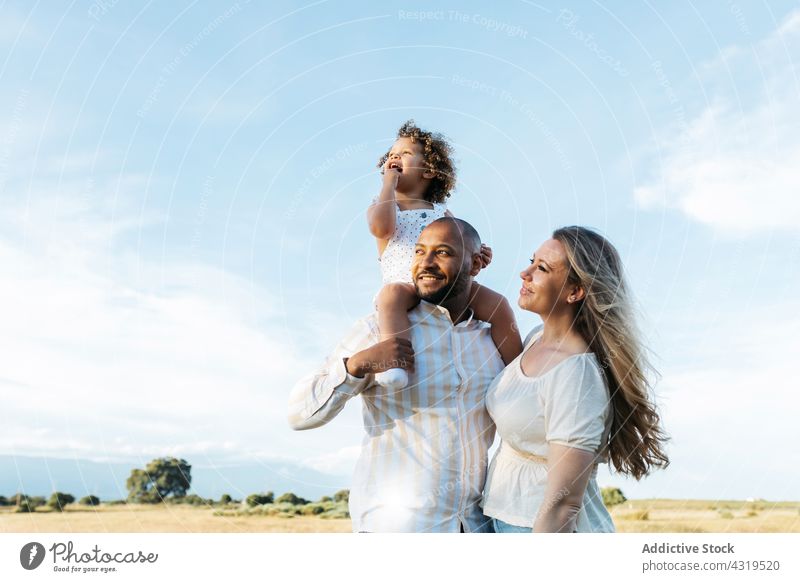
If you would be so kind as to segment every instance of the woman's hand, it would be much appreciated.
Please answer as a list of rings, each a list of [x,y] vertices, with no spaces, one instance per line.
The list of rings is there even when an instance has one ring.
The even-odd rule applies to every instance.
[[[493,254],[492,250],[488,245],[482,244],[480,249],[481,261],[481,269],[486,268],[491,262]]]

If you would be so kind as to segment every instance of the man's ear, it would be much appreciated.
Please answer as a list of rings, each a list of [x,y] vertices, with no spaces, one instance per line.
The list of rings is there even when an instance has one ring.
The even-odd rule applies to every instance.
[[[474,253],[472,256],[472,261],[470,267],[470,276],[474,277],[478,275],[482,268],[483,263],[482,262],[480,253]]]

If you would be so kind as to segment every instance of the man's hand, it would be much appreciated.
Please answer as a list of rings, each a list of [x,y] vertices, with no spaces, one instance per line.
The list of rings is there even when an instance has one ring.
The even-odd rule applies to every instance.
[[[375,344],[366,349],[356,353],[346,360],[345,364],[348,373],[356,377],[362,377],[366,374],[372,374],[381,372],[391,368],[401,368],[414,372],[414,351],[410,341],[402,338],[392,338]]]
[[[482,265],[481,268],[486,268],[491,262],[493,254],[492,249],[488,246],[482,243],[480,252]]]

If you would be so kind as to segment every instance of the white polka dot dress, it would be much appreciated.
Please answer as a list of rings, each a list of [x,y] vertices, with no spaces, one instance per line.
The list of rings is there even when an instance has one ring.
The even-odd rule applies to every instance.
[[[382,277],[382,284],[397,282],[411,282],[410,270],[413,261],[415,245],[422,230],[429,224],[435,220],[444,217],[447,209],[445,203],[433,203],[433,209],[423,209],[401,210],[398,205],[396,216],[396,224],[395,231],[379,260],[381,265]]]

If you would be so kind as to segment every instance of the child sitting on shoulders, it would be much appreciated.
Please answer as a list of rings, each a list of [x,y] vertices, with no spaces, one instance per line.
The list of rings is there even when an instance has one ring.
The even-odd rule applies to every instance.
[[[377,242],[382,274],[382,287],[376,298],[376,305],[381,341],[393,338],[409,339],[409,321],[407,312],[420,302],[410,276],[416,242],[421,231],[436,219],[453,215],[447,210],[445,202],[455,184],[455,169],[451,156],[452,148],[443,136],[420,129],[410,119],[399,129],[395,143],[378,163],[383,175],[382,189],[367,211],[369,227]],[[511,307],[505,297],[474,281],[469,302],[475,318],[490,323],[492,338],[506,366],[521,353],[523,347]],[[388,388],[400,389],[408,384],[408,375],[403,367],[395,367],[375,375],[376,382]],[[491,262],[492,253],[489,247],[482,245],[481,252],[484,268]]]

